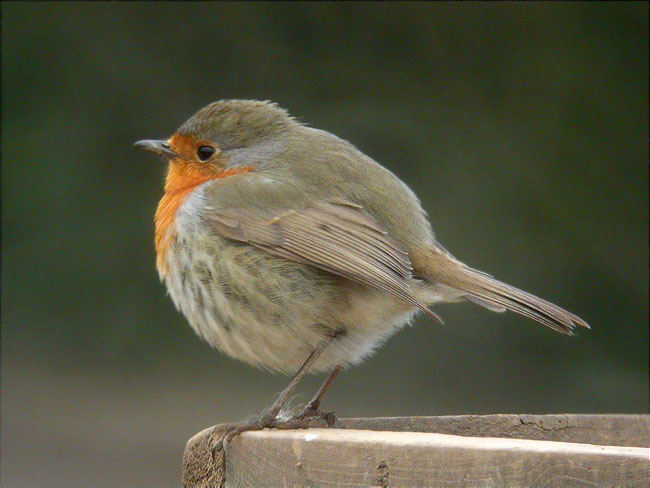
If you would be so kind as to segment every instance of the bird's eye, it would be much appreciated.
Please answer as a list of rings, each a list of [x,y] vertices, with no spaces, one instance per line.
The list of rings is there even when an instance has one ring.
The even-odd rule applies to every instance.
[[[207,161],[215,152],[215,148],[214,148],[210,146],[200,146],[197,151],[197,155],[200,161]]]

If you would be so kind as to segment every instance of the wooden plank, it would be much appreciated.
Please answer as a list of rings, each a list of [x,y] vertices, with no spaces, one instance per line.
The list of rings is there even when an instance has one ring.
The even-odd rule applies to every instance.
[[[232,441],[226,456],[226,487],[285,486],[317,486],[321,487],[354,486],[382,487],[419,486],[650,486],[650,449],[645,448],[595,445],[546,441],[496,438],[477,438],[428,433],[329,429],[310,429],[301,431],[266,431],[245,433]]]
[[[225,453],[222,449],[219,453],[214,451],[215,444],[223,435],[223,431],[219,430],[220,425],[218,425],[204,430],[196,434],[187,442],[183,456],[182,477],[182,485],[186,488],[215,488],[224,486],[225,482]]]
[[[344,435],[352,430],[329,429],[324,431],[336,436],[341,433],[343,437],[323,437],[315,444],[300,437],[289,442],[283,435],[293,433],[299,436],[312,433],[313,429],[298,431],[268,431],[245,434],[233,441],[227,452],[213,452],[213,448],[223,433],[218,425],[200,432],[187,443],[183,460],[183,485],[187,487],[215,487],[224,485],[226,463],[229,481],[241,480],[230,486],[245,486],[251,474],[246,469],[257,469],[256,456],[265,461],[265,472],[273,472],[272,466],[276,466],[276,472],[303,476],[306,481],[314,481],[315,486],[329,486],[316,475],[340,464],[342,473],[350,471],[347,467],[353,460],[364,471],[364,480],[377,470],[389,474],[384,486],[396,486],[395,477],[400,473],[425,471],[435,485],[447,484],[458,485],[476,484],[484,486],[506,475],[516,477],[509,465],[525,466],[532,479],[542,473],[551,480],[558,476],[564,481],[551,484],[580,484],[596,478],[595,485],[633,484],[640,480],[648,482],[648,460],[650,450],[612,451],[617,446],[650,447],[650,415],[570,415],[498,415],[476,416],[410,417],[362,419],[341,419],[341,427],[345,429],[365,429],[380,437],[367,437],[363,448],[353,448],[365,434],[354,433],[352,440]],[[494,448],[491,437],[499,437],[498,441],[517,439],[535,439],[599,445],[574,452],[557,442],[547,443],[559,449],[557,453],[518,448]],[[419,431],[425,436],[435,433],[469,436],[470,444],[453,446],[450,440],[446,444],[438,438],[438,445],[429,445],[427,452],[422,443],[392,445],[398,433]],[[301,452],[312,453],[302,461],[287,454],[287,444],[303,445]],[[460,477],[470,475],[486,465],[493,465],[497,473],[483,473],[483,478]],[[353,454],[366,452],[373,453],[365,464]],[[646,463],[639,474],[638,453],[644,454]],[[305,462],[319,470],[306,477]],[[600,449],[606,461],[596,460],[593,447]],[[367,445],[371,438],[380,441],[374,448]],[[263,440],[254,440],[258,434],[271,435]],[[572,474],[579,473],[574,481],[567,481]],[[621,464],[612,460],[623,454]],[[294,484],[301,485],[300,478],[292,478]],[[529,454],[512,458],[514,452]],[[521,485],[530,483],[517,481],[509,484]],[[451,456],[460,458],[439,463]],[[333,485],[346,484],[340,478]],[[302,463],[296,472],[296,463]],[[448,456],[445,452],[457,453]],[[369,484],[361,486],[383,486]]]
[[[339,428],[407,432],[426,432],[477,437],[498,437],[583,443],[618,446],[650,447],[650,415],[601,414],[589,415],[580,414],[530,415],[504,414],[500,415],[473,415],[426,417],[390,417],[341,419]]]

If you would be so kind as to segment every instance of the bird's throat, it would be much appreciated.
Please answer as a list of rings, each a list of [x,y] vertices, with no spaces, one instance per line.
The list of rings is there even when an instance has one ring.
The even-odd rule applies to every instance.
[[[218,173],[196,165],[172,161],[169,165],[165,186],[165,192],[158,205],[155,215],[155,246],[157,255],[156,264],[160,274],[164,275],[167,270],[167,253],[174,240],[176,230],[174,225],[177,212],[191,192],[202,184],[213,179],[223,178],[252,171],[253,167],[239,167],[226,170]]]

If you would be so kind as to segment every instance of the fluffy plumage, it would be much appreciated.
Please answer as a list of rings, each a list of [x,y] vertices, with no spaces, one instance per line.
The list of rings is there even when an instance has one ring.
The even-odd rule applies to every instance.
[[[227,354],[260,367],[292,373],[325,337],[335,338],[314,364],[313,372],[358,363],[419,311],[441,301],[457,301],[467,298],[493,311],[512,310],[563,333],[571,333],[575,326],[589,327],[580,318],[550,303],[494,279],[459,262],[436,241],[426,215],[414,193],[394,175],[347,142],[327,132],[303,126],[273,103],[232,99],[207,105],[181,126],[169,143],[176,156],[171,158],[166,190],[156,218],[158,248],[158,269],[175,303],[201,337]],[[215,148],[215,156],[202,162],[192,152],[205,143]]]

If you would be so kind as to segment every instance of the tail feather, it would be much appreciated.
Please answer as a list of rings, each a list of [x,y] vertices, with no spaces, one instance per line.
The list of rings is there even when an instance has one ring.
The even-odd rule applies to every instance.
[[[464,295],[464,298],[478,305],[494,312],[501,313],[506,312],[507,308],[503,306],[482,299],[476,296],[471,294],[466,294],[468,295]]]
[[[499,281],[489,275],[466,266],[449,255],[437,255],[429,270],[428,275],[436,281],[461,291],[469,300],[496,311],[510,310],[537,321],[556,331],[564,334],[573,335],[573,331],[576,326],[590,329],[588,324],[579,317],[549,302],[524,291]]]

